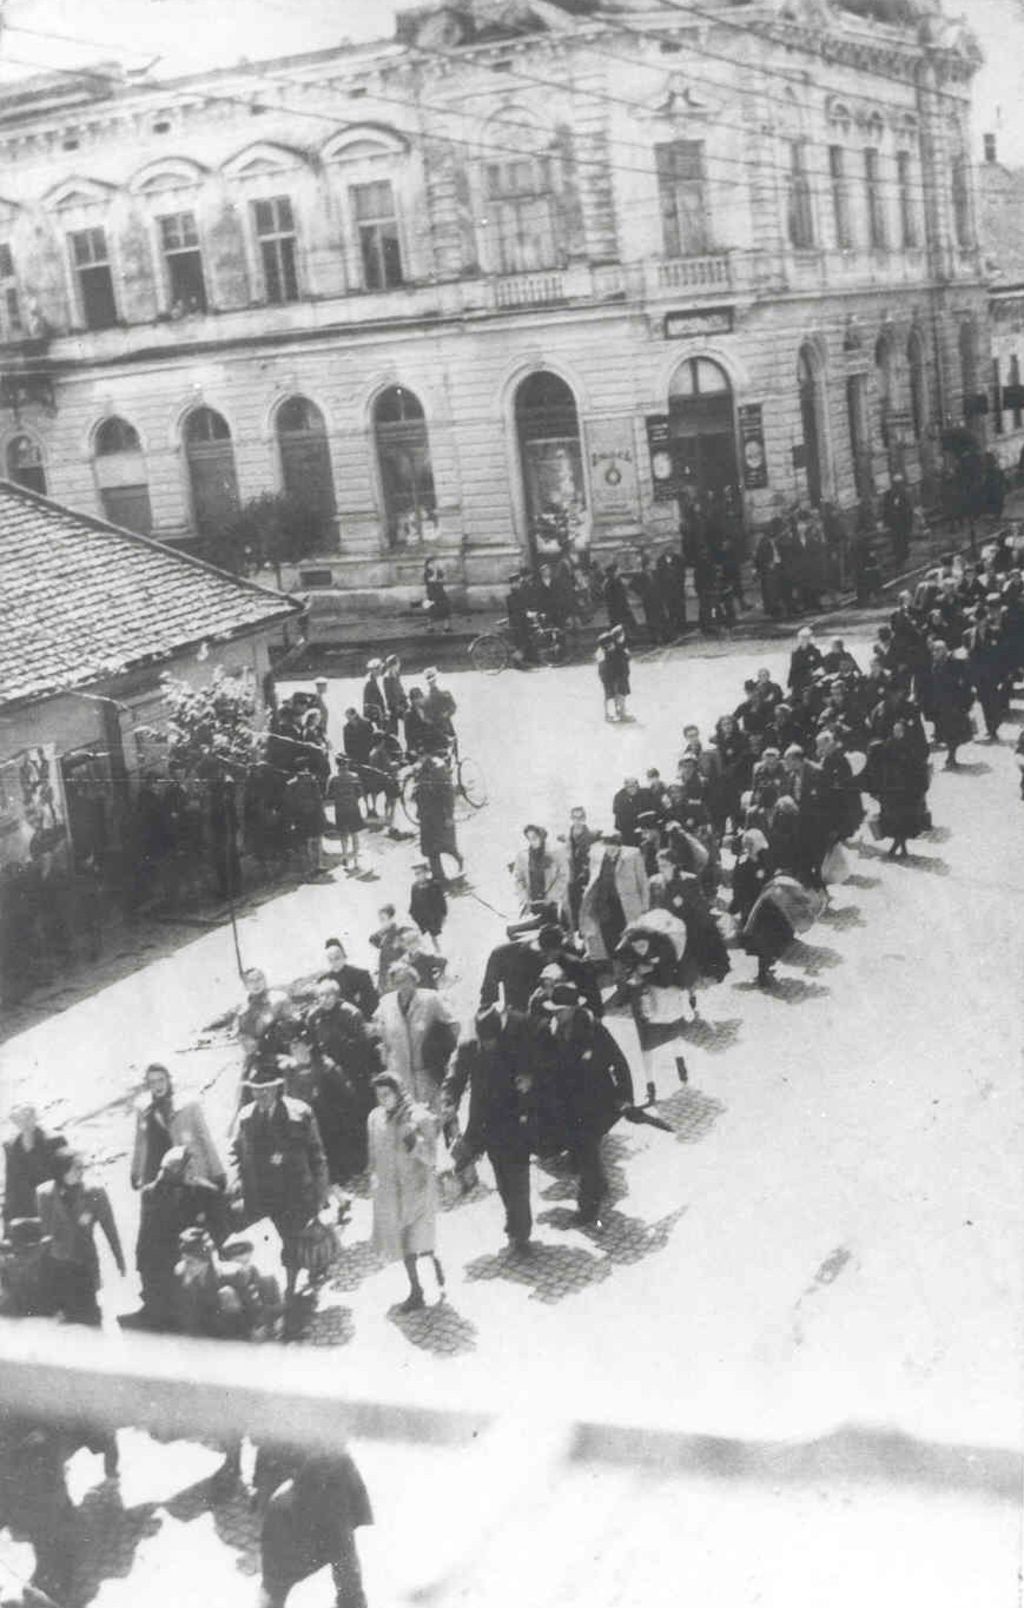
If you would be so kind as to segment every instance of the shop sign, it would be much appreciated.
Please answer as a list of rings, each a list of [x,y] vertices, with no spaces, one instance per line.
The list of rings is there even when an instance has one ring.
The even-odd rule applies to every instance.
[[[624,415],[619,417],[587,420],[586,436],[591,508],[595,521],[610,521],[636,517],[638,509],[638,493],[635,436],[632,416]]]
[[[709,336],[730,333],[733,328],[733,309],[729,307],[694,311],[675,311],[667,313],[664,320],[664,331],[666,339],[678,339],[696,336]]]
[[[763,415],[762,404],[745,404],[739,406],[737,412],[744,488],[748,490],[765,488],[769,484],[763,426]]]
[[[676,501],[679,489],[673,446],[670,434],[670,421],[667,415],[646,416],[646,424],[649,458],[653,484],[653,496],[655,501]]]

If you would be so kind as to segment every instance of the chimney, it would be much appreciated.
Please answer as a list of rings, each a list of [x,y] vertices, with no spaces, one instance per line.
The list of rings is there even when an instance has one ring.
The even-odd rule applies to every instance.
[[[995,133],[985,133],[983,137],[984,157],[985,162],[989,164],[994,164],[997,160],[997,150],[996,137]]]

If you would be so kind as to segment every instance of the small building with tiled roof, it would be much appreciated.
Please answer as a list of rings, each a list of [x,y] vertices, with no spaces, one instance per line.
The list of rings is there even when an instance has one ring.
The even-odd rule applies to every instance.
[[[222,571],[157,542],[66,507],[18,485],[0,479],[0,864],[24,852],[26,755],[32,755],[32,787],[52,787],[59,803],[65,773],[88,774],[95,789],[106,794],[115,814],[146,757],[141,733],[161,724],[162,677],[206,686],[217,672],[249,682],[261,703],[270,666],[270,645],[296,636],[302,607],[280,593]],[[41,770],[48,762],[55,775],[43,778]]]

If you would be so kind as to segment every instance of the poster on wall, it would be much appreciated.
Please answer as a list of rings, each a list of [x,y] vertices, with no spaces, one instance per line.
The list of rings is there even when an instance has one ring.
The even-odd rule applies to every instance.
[[[769,484],[763,426],[762,404],[745,404],[737,408],[744,488],[749,490],[766,488]]]
[[[595,522],[613,522],[635,519],[638,512],[638,489],[633,419],[629,416],[614,417],[587,421],[586,430],[587,452],[592,512]]]
[[[647,440],[653,486],[654,501],[675,501],[678,493],[676,469],[670,433],[670,423],[668,415],[652,415],[646,417]]]
[[[68,838],[63,787],[54,744],[46,744],[27,749],[0,764],[0,864],[37,862],[49,854],[66,852]]]

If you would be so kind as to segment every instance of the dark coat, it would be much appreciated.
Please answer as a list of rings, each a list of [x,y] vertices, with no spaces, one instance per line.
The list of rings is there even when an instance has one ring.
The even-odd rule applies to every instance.
[[[388,714],[386,695],[381,679],[370,676],[364,684],[362,703],[363,703],[363,717],[374,726],[382,728],[387,724]]]
[[[331,1563],[354,1570],[351,1532],[374,1522],[367,1491],[355,1463],[347,1453],[289,1458],[278,1453],[276,1457],[278,1479],[274,1482],[266,1466],[257,1461],[257,1487],[271,1490],[261,1529],[261,1562],[263,1586],[280,1602],[290,1588]],[[360,1588],[344,1600],[363,1600]]]
[[[412,919],[421,932],[437,937],[441,932],[446,920],[448,911],[447,902],[443,888],[436,882],[431,881],[424,883],[414,883],[409,895],[409,912]]]
[[[358,765],[367,763],[376,738],[374,726],[362,716],[357,715],[355,720],[349,720],[344,723],[342,734],[344,751],[347,757]]]
[[[534,1025],[534,1065],[540,1077],[549,1079],[561,1125],[559,1148],[571,1149],[576,1143],[606,1134],[618,1119],[621,1107],[635,1101],[629,1064],[613,1036],[584,1007],[578,1007],[566,1033],[552,1030],[547,1022]]]
[[[37,1128],[32,1149],[26,1149],[19,1134],[4,1144],[4,1167],[5,1189],[3,1208],[4,1229],[8,1230],[12,1221],[21,1218],[31,1218],[37,1215],[36,1191],[39,1186],[55,1177],[54,1159],[58,1151],[67,1142],[60,1136],[49,1135]]]
[[[415,796],[419,817],[421,852],[426,856],[445,854],[458,858],[454,813],[455,799],[453,784],[446,768],[436,768],[423,775],[416,781]]]
[[[336,983],[343,999],[356,1007],[367,1021],[375,1014],[380,996],[369,971],[344,962],[339,969],[322,973],[317,981],[332,981]]]
[[[326,1203],[329,1179],[321,1137],[312,1109],[304,1102],[281,1096],[267,1120],[254,1102],[244,1107],[239,1114],[232,1153],[238,1172],[245,1212],[251,1222],[269,1215],[285,1234],[296,1234]]]
[[[172,1275],[179,1255],[178,1237],[189,1227],[204,1226],[216,1244],[223,1239],[227,1229],[226,1207],[223,1192],[207,1182],[186,1182],[159,1177],[142,1188],[140,1195],[140,1223],[136,1246],[136,1266],[144,1282]]]
[[[486,1152],[492,1160],[526,1163],[532,1154],[550,1153],[551,1145],[544,1136],[553,1132],[553,1108],[545,1109],[545,1085],[534,1073],[531,1056],[532,1036],[528,1022],[521,1016],[510,1013],[496,1041],[464,1040],[458,1047],[452,1069],[442,1091],[442,1103],[456,1110],[463,1090],[469,1087],[469,1112],[461,1143],[467,1161]],[[527,1085],[522,1089],[516,1085],[517,1076]]]

